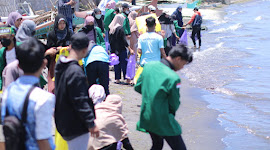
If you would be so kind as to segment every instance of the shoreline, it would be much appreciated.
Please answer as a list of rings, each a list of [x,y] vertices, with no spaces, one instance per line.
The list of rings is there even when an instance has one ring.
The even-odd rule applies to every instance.
[[[208,104],[202,97],[204,94],[203,90],[196,88],[192,87],[187,79],[183,77],[180,92],[181,97],[180,100],[181,104],[176,114],[176,119],[182,127],[182,137],[186,145],[188,150],[200,150],[205,149],[212,150],[223,149],[227,146],[221,141],[226,135],[227,133],[224,128],[221,127],[220,123],[217,119],[220,113],[218,111],[208,108]],[[149,134],[137,131],[136,128],[136,124],[139,119],[140,111],[141,99],[141,95],[135,91],[133,87],[125,85],[119,85],[113,83],[114,79],[114,72],[110,71],[110,86],[109,86],[111,94],[119,94],[123,99],[123,109],[122,113],[128,125],[129,131],[129,138],[135,150],[149,149],[151,148],[152,142]],[[166,142],[164,142],[164,150],[171,149]]]

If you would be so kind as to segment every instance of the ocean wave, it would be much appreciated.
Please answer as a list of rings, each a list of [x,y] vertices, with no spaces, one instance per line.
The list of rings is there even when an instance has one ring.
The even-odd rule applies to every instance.
[[[243,25],[241,23],[237,23],[237,24],[230,26],[227,28],[222,28],[210,31],[209,33],[222,33],[228,31],[234,31],[242,27]]]
[[[254,19],[256,21],[262,20],[262,16],[259,16]]]

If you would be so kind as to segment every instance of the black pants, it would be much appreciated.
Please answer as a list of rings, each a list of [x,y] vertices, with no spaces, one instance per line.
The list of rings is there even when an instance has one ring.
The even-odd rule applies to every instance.
[[[136,0],[132,0],[132,5],[136,5]]]
[[[201,46],[201,27],[192,27],[192,36],[191,36],[194,46],[196,46],[195,36],[196,34],[199,41],[199,46]]]
[[[124,143],[123,144],[123,147],[127,150],[133,150],[133,148],[128,138],[126,138],[120,142]],[[115,143],[114,143],[110,145],[104,147],[99,150],[116,150],[117,146],[117,142]]]
[[[167,38],[167,46],[165,48],[165,52],[168,57],[168,55],[173,46],[173,36],[171,36]]]
[[[90,87],[94,84],[97,84],[97,79],[99,79],[99,84],[103,86],[105,90],[106,95],[109,95],[109,64],[105,62],[98,61],[94,61],[86,66],[86,71],[88,80]]]
[[[182,135],[174,136],[160,136],[150,132],[148,133],[150,134],[152,141],[153,144],[151,150],[162,150],[164,142],[164,138],[165,139],[171,148],[173,150],[186,150],[186,147],[184,142],[181,136]]]
[[[121,70],[123,73],[124,79],[126,79],[125,75],[126,77],[127,63],[127,52],[128,51],[124,50],[118,55],[119,59],[119,63],[120,62],[118,65],[114,65],[115,76],[115,80],[120,80],[121,78]]]

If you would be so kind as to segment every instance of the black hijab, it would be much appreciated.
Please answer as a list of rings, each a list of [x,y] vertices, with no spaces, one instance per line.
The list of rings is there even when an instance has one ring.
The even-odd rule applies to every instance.
[[[61,14],[60,14],[58,15],[57,15],[55,19],[54,26],[55,35],[56,35],[58,40],[62,40],[65,39],[68,33],[68,24],[65,16]],[[59,21],[60,19],[64,20],[66,24],[66,26],[64,30],[59,30],[58,27]]]
[[[161,25],[162,24],[173,24],[173,19],[169,16],[167,19],[166,14],[167,13],[162,13],[162,15],[158,18]]]
[[[102,10],[98,9],[100,8],[96,8],[95,10],[94,8],[94,11],[92,15],[95,19],[95,26],[98,26],[102,31],[103,33],[104,31],[104,16],[102,15],[100,19],[97,19],[95,15]]]

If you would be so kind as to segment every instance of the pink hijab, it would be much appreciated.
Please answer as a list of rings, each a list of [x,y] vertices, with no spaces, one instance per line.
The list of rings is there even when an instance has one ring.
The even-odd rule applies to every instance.
[[[128,17],[130,25],[130,30],[131,32],[135,32],[139,30],[138,29],[136,23],[136,18],[138,14],[137,12],[133,11],[128,15]]]
[[[109,26],[110,32],[109,30],[109,34],[114,34],[116,30],[116,27],[117,29],[120,25],[122,28],[125,18],[122,14],[117,14],[112,21]]]
[[[85,19],[84,25],[85,27],[88,23],[93,22],[94,22],[94,17],[92,16],[87,16]]]
[[[108,2],[106,6],[106,8],[110,9],[114,9],[116,5],[116,2],[113,0],[109,2]]]
[[[88,144],[88,150],[95,150],[99,149],[103,147],[127,138],[128,130],[127,125],[121,113],[122,113],[122,99],[120,96],[116,95],[108,95],[105,101],[101,103],[95,105],[95,110],[96,116],[95,123],[97,127],[98,127],[100,131],[100,135],[98,138],[94,137],[90,137]]]
[[[8,25],[13,26],[15,27],[15,23],[18,19],[22,18],[22,15],[20,13],[16,12],[11,12],[8,17],[7,22]]]

